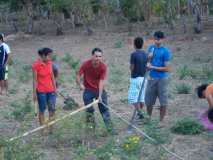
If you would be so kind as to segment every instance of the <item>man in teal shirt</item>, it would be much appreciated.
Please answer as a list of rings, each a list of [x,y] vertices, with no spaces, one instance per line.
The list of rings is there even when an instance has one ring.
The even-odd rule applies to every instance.
[[[147,111],[149,116],[151,118],[153,106],[155,103],[157,98],[159,99],[160,105],[160,121],[159,126],[163,128],[163,121],[166,114],[166,109],[168,105],[168,96],[167,92],[168,88],[168,78],[169,74],[168,73],[171,69],[169,61],[171,60],[171,54],[169,50],[165,47],[162,44],[163,41],[165,37],[163,32],[161,31],[156,31],[154,34],[154,44],[152,45],[148,48],[149,58],[149,62],[146,67],[150,70],[146,92],[145,99],[145,103],[147,107]]]

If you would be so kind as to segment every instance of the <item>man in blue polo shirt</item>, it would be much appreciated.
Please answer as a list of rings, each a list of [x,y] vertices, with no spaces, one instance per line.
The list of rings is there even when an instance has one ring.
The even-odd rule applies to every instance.
[[[165,47],[164,47],[162,43],[165,37],[163,32],[157,30],[154,34],[154,44],[150,46],[149,46],[148,50],[149,56],[149,62],[146,67],[150,70],[150,75],[149,75],[147,87],[145,97],[145,103],[147,107],[147,111],[149,116],[151,118],[153,106],[155,104],[157,97],[158,97],[160,104],[160,121],[159,126],[162,127],[164,126],[163,121],[166,113],[166,109],[168,105],[168,96],[167,92],[168,88],[168,72],[170,72],[171,68],[169,61],[171,60],[171,54],[169,50]]]
[[[5,88],[6,92],[7,95],[8,86],[7,77],[8,68],[7,64],[8,64],[9,55],[11,52],[9,47],[4,41],[4,36],[1,32],[0,35],[0,96]]]

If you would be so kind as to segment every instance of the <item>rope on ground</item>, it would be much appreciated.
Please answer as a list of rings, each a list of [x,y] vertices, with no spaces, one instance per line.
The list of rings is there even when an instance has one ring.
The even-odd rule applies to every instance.
[[[134,125],[132,124],[117,113],[115,110],[103,103],[102,103],[105,107],[109,108],[114,115],[115,115],[127,124],[129,125],[142,135],[149,139],[151,141],[155,143],[157,142],[156,140],[151,137],[143,131]],[[168,153],[181,160],[183,160],[185,159],[181,157],[175,153],[171,151],[165,146],[160,144],[160,148],[161,147]]]
[[[25,134],[23,134],[19,136],[14,137],[9,139],[8,142],[11,142],[20,138],[22,138],[28,136],[28,135],[43,129],[48,127],[58,122],[59,121],[63,120],[81,111],[89,108],[93,105],[97,104],[98,102],[98,100],[96,100],[91,103],[76,110],[66,115],[65,115],[61,118],[59,118],[48,123],[39,127],[24,133]]]

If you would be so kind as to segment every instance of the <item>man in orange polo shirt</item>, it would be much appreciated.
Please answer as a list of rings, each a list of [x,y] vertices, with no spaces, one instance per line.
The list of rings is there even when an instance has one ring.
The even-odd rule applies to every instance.
[[[199,98],[205,98],[208,102],[209,106],[208,115],[209,120],[213,123],[213,83],[209,84],[203,84],[198,87],[197,88],[197,94]]]
[[[38,101],[39,111],[39,119],[40,125],[43,125],[45,120],[44,117],[44,113],[46,109],[46,106],[48,106],[49,115],[49,119],[50,121],[54,119],[55,112],[56,96],[56,85],[54,76],[52,68],[52,62],[50,58],[50,53],[51,55],[52,51],[50,48],[44,48],[38,51],[39,58],[34,62],[32,66],[33,74],[33,100],[35,101],[37,100]]]

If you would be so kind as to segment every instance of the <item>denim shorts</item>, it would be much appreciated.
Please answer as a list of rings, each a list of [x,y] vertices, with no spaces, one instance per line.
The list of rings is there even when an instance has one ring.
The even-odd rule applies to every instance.
[[[54,92],[43,93],[41,92],[37,92],[37,97],[39,108],[39,112],[44,113],[46,109],[46,106],[48,106],[48,110],[49,112],[53,112],[55,111],[56,101],[56,93]]]

